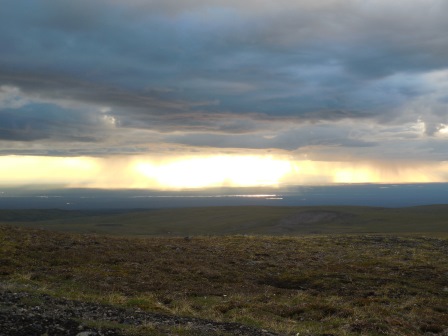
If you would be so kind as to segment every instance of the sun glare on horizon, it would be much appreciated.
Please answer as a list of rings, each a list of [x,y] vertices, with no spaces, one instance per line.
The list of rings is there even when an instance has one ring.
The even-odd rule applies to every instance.
[[[199,188],[217,186],[246,187],[251,186],[269,186],[278,185],[282,177],[291,172],[291,165],[289,161],[276,159],[269,157],[247,156],[215,156],[211,157],[179,159],[175,161],[157,165],[149,162],[141,162],[136,164],[135,170],[150,180],[155,182],[160,186],[170,188]]]
[[[224,187],[245,187],[299,185],[316,185],[347,183],[417,183],[448,182],[448,162],[417,164],[404,163],[316,161],[306,160],[296,160],[279,155],[228,155],[171,156],[159,157],[143,156],[123,156],[98,158],[88,157],[4,156],[0,156],[0,185],[18,186],[33,185],[56,185],[68,188],[136,189],[145,189],[176,190],[193,188]]]

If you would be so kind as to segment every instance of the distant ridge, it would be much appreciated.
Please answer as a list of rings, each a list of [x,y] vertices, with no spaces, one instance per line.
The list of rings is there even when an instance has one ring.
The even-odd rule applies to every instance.
[[[285,235],[351,233],[448,232],[448,204],[436,204],[434,205],[394,208],[350,206],[273,207],[263,206],[205,207],[167,209],[103,210],[62,210],[58,209],[42,210],[0,210],[0,224],[47,229],[52,230],[85,233],[96,233],[116,235],[145,235],[168,236],[213,235],[257,234],[262,235]]]

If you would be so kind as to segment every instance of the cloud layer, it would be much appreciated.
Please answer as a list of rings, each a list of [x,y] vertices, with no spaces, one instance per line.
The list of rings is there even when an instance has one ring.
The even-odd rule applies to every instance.
[[[447,161],[448,121],[448,4],[445,0],[380,1],[360,0],[278,1],[211,1],[194,0],[74,1],[46,0],[37,2],[4,0],[0,13],[0,154],[15,154],[71,156],[216,151],[261,152],[278,151],[299,159],[330,160],[382,160]]]

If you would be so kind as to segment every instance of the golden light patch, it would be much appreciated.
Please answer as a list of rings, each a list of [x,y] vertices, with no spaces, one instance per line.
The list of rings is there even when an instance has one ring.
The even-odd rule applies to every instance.
[[[4,156],[0,158],[0,183],[5,184],[45,184],[50,183],[65,184],[74,182],[78,183],[89,180],[100,172],[100,166],[97,159],[85,157],[55,157],[33,156]]]
[[[367,183],[365,182],[371,183],[379,181],[377,174],[372,169],[364,168],[355,168],[353,169],[348,168],[344,169],[336,169],[334,173],[334,182],[337,183]]]

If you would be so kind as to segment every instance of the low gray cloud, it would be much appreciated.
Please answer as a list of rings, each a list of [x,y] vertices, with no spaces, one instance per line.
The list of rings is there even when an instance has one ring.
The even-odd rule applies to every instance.
[[[290,128],[278,133],[261,132],[250,134],[213,134],[209,133],[201,134],[192,134],[177,136],[170,136],[165,140],[177,143],[187,144],[193,146],[207,146],[222,148],[278,149],[292,151],[305,147],[316,146],[339,147],[367,147],[374,146],[375,142],[369,142],[362,139],[347,135],[348,128],[344,127],[336,127],[333,125],[315,125],[309,124],[299,126],[294,128]]]

